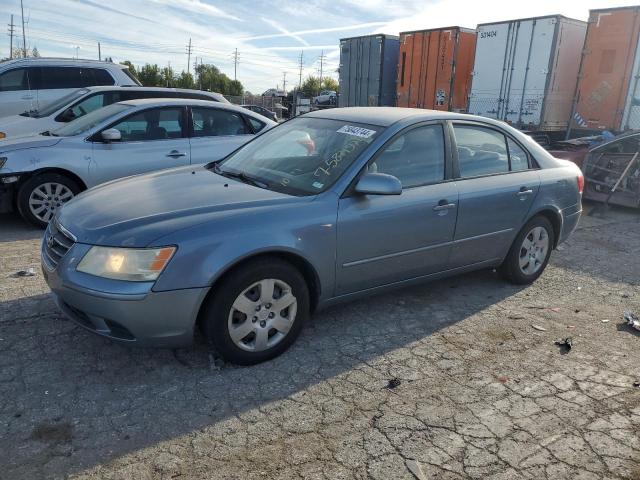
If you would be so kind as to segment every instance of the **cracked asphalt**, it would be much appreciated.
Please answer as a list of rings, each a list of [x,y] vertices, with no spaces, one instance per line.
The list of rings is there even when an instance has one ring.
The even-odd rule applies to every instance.
[[[62,317],[55,309],[39,270],[40,231],[29,229],[16,216],[0,216],[0,479],[53,478],[96,479],[457,479],[461,478],[504,479],[640,479],[640,387],[640,336],[621,320],[625,309],[640,313],[640,214],[614,209],[602,217],[584,217],[577,233],[553,255],[548,269],[536,283],[524,288],[506,284],[492,271],[483,271],[394,292],[320,312],[306,326],[296,344],[280,358],[254,367],[223,365],[199,338],[194,348],[171,351],[126,348],[88,333]],[[571,336],[574,348],[567,352],[553,342]],[[14,272],[34,266],[36,276],[15,278]]]

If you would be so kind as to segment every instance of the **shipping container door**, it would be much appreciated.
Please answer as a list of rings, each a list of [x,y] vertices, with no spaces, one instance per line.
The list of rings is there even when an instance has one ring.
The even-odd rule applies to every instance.
[[[453,59],[454,63],[452,70],[452,85],[450,93],[451,97],[451,111],[466,112],[468,108],[468,100],[471,84],[476,42],[476,36],[475,32],[458,31],[459,35]]]
[[[397,105],[400,107],[408,107],[412,106],[410,103],[411,81],[411,70],[413,50],[414,43],[416,38],[416,34],[406,34],[401,37],[399,50],[398,69],[397,96]]]
[[[425,49],[429,42],[430,32],[418,32],[413,35],[413,41],[410,62],[409,87],[409,107],[416,108],[420,107],[423,89],[422,81],[425,70],[429,70],[425,60]]]
[[[514,37],[514,46],[510,63],[511,67],[510,77],[507,83],[504,115],[501,119],[520,127],[536,127],[540,125],[548,78],[557,22],[557,18],[543,18],[516,22]]]
[[[502,109],[503,91],[507,77],[507,59],[512,40],[513,22],[478,26],[475,58],[469,108],[469,113],[497,119]]]
[[[638,42],[638,8],[591,12],[587,35],[585,43],[583,63],[579,81],[576,107],[573,117],[573,125],[578,128],[622,130],[622,119],[625,101],[628,97],[629,86],[632,81],[632,90],[635,84],[635,79],[630,78]]]
[[[640,129],[640,50],[638,42],[640,15],[640,9],[635,8],[633,13],[629,12],[629,17],[633,18],[634,23],[630,34],[629,47],[631,53],[635,48],[634,63],[633,61],[632,75],[630,75],[630,81],[626,80],[629,85],[625,101],[624,115],[621,130],[626,130],[631,129],[635,130]]]
[[[434,80],[434,86],[431,93],[430,104],[427,108],[447,111],[452,109],[452,84],[454,56],[458,39],[458,31],[454,30],[445,30],[438,32],[438,42],[435,60],[436,67],[436,72]]]
[[[382,37],[369,37],[367,40],[367,75],[366,82],[367,86],[366,97],[361,105],[372,106],[380,106],[381,97],[381,65],[383,54],[382,49],[383,45],[383,41]]]

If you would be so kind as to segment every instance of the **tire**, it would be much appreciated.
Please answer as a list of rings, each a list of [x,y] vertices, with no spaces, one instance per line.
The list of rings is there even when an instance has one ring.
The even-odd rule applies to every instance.
[[[253,365],[273,358],[284,352],[296,339],[309,316],[310,306],[308,287],[301,273],[289,263],[276,258],[266,258],[249,262],[237,268],[224,277],[205,304],[200,321],[201,327],[206,338],[226,361],[241,365]],[[286,299],[280,303],[288,306],[276,312],[277,302],[282,299]],[[271,280],[274,285],[269,296],[268,291]],[[292,296],[295,303],[289,304]]]
[[[500,273],[508,280],[515,284],[529,284],[533,282],[542,274],[548,263],[555,240],[555,234],[552,224],[544,216],[537,216],[528,221],[516,237],[505,259],[499,269]]]
[[[62,205],[76,196],[82,189],[74,180],[62,174],[50,172],[34,175],[30,178],[19,188],[17,196],[17,203],[18,211],[25,220],[34,225],[41,228],[46,228],[48,222],[55,214],[60,209]]]

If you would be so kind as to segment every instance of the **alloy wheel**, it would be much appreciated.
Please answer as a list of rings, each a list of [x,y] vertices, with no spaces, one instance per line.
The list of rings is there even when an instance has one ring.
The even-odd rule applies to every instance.
[[[43,222],[48,223],[57,211],[65,203],[72,199],[74,196],[73,192],[64,184],[52,182],[48,182],[40,185],[33,189],[28,199],[29,209],[34,216]]]

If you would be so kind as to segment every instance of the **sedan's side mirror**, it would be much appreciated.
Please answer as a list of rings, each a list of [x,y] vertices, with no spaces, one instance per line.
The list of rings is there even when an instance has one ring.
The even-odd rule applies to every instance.
[[[73,113],[73,109],[70,108],[66,110],[61,114],[60,119],[64,122],[69,122],[75,119],[76,117],[74,111]]]
[[[114,128],[110,128],[103,131],[101,133],[102,140],[108,143],[121,140],[121,132],[118,130]]]
[[[358,181],[355,187],[355,191],[361,194],[374,195],[400,195],[402,192],[402,185],[399,179],[391,175],[380,173],[365,173]]]

